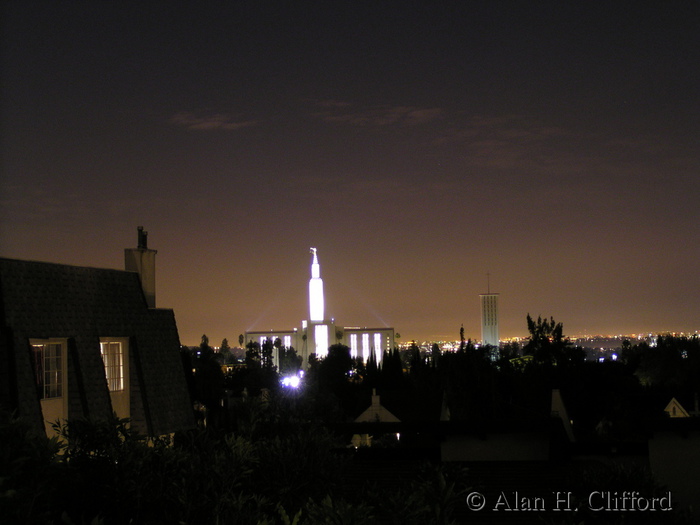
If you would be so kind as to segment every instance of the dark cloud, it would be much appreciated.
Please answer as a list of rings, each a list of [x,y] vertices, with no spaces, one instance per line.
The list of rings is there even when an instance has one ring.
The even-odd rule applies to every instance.
[[[327,122],[349,124],[355,126],[377,127],[393,125],[410,126],[425,124],[435,121],[443,117],[444,112],[441,108],[435,107],[395,106],[382,105],[361,107],[345,102],[338,102],[334,101],[318,103],[324,110],[314,113],[315,116]]]
[[[179,112],[171,117],[169,122],[176,126],[192,130],[201,130],[205,131],[214,130],[236,130],[259,125],[260,121],[256,120],[238,120],[233,116],[223,113],[219,113],[204,115],[200,115],[190,112]]]

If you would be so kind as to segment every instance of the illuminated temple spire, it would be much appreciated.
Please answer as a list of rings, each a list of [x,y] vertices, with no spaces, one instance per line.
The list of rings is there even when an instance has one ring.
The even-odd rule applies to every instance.
[[[309,282],[309,293],[310,321],[324,321],[324,305],[323,282],[320,276],[320,266],[318,260],[316,248],[310,248],[313,258],[311,268],[311,278]]]

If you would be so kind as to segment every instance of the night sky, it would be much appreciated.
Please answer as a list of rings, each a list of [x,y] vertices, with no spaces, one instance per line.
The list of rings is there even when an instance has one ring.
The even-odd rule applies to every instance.
[[[144,2],[3,2],[0,254],[4,257],[122,269],[124,248],[136,246],[138,225],[149,231],[149,247],[157,249],[157,305],[174,309],[183,344],[197,344],[204,332],[216,346],[225,336],[233,344],[244,330],[291,329],[308,317],[309,246],[317,247],[326,294],[326,314],[345,326],[394,326],[403,340],[457,339],[462,323],[467,337],[480,338],[479,292],[500,292],[501,337],[526,335],[526,314],[555,317],[567,335],[699,330],[700,322],[700,2],[623,2],[312,1]]]

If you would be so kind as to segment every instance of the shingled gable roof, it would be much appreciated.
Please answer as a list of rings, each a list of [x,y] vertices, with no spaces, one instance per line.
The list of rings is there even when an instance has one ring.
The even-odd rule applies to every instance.
[[[0,348],[0,405],[43,426],[40,404],[37,395],[29,349],[29,339],[64,338],[68,340],[68,417],[106,417],[112,410],[100,350],[100,337],[128,337],[131,386],[131,408],[132,428],[151,435],[160,435],[193,426],[193,416],[179,351],[179,340],[173,310],[148,308],[137,273],[124,271],[9,259],[0,259],[0,312],[2,316]]]

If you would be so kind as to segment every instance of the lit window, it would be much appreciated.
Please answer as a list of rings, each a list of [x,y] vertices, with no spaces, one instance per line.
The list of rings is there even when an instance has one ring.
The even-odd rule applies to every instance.
[[[374,336],[374,344],[375,356],[378,363],[382,360],[382,350],[383,352],[382,343],[382,337],[380,333],[375,333]]]
[[[61,343],[45,343],[41,344],[32,344],[35,364],[35,377],[40,399],[58,398],[62,397],[63,382],[63,374],[62,355],[63,351]]]
[[[329,341],[328,326],[323,324],[315,326],[315,331],[316,353],[318,357],[324,357],[328,355]]]
[[[358,357],[358,339],[357,334],[351,334],[350,336],[351,350],[351,356],[354,358]]]
[[[370,347],[369,346],[369,334],[367,333],[363,333],[362,336],[362,344],[363,360],[366,362],[369,358]]]
[[[105,374],[110,392],[124,391],[124,359],[123,346],[121,342],[108,341],[110,342],[100,342],[102,356],[105,368]]]

